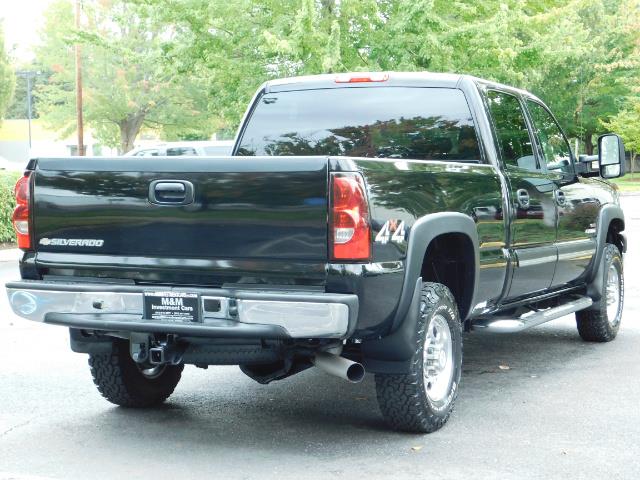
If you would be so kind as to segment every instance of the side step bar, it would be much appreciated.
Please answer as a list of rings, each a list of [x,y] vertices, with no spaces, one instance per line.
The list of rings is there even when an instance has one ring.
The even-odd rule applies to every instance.
[[[472,321],[472,329],[477,332],[496,333],[515,333],[547,322],[577,311],[582,310],[591,306],[593,302],[591,298],[587,297],[580,297],[556,307],[550,308],[545,310],[529,312],[518,318],[496,317],[488,319],[480,319]]]

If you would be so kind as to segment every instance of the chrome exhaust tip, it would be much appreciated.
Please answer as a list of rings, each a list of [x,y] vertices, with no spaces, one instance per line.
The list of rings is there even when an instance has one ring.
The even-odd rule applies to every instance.
[[[362,364],[347,359],[335,354],[324,352],[318,352],[312,359],[312,363],[317,367],[327,373],[346,380],[352,383],[358,383],[362,381],[365,375],[365,370]]]

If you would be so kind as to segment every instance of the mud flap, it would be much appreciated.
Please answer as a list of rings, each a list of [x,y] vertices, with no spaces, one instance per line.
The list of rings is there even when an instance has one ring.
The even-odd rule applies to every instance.
[[[416,282],[410,306],[404,319],[397,329],[386,336],[376,340],[362,342],[362,362],[367,372],[375,373],[394,374],[410,373],[411,360],[415,352],[417,329],[417,323],[420,313],[420,301],[422,286],[421,276]]]

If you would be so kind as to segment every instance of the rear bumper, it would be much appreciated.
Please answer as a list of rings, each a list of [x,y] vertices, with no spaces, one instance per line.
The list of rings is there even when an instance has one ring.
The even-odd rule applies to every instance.
[[[43,281],[20,281],[5,284],[10,304],[16,315],[34,321],[89,330],[172,333],[188,336],[198,336],[216,338],[346,338],[354,331],[358,316],[358,296],[349,294],[334,294],[319,292],[244,290],[145,286],[110,284],[86,284]],[[200,295],[201,322],[180,322],[173,320],[148,320],[143,318],[143,292],[157,290],[196,293]],[[216,307],[216,311],[207,311],[207,300],[212,300]]]

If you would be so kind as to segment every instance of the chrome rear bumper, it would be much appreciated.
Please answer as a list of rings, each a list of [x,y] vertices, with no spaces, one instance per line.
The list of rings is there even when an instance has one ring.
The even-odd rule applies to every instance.
[[[6,287],[11,307],[17,315],[30,320],[91,330],[178,333],[184,335],[230,338],[237,337],[345,338],[355,327],[358,311],[358,299],[356,295],[315,292],[214,289],[142,286],[94,283],[85,284],[41,281],[21,281],[8,283]],[[165,291],[198,293],[200,297],[201,322],[180,322],[173,320],[148,320],[143,318],[144,291]],[[209,311],[207,304],[216,305],[215,311]]]

